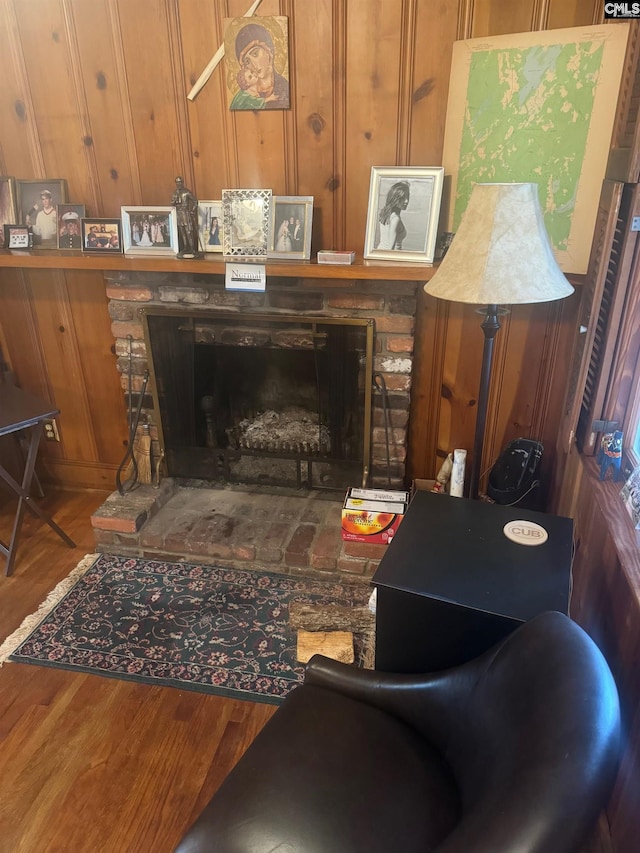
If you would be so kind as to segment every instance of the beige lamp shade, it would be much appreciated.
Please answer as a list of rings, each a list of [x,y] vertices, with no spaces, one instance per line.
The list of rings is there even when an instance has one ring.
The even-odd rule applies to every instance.
[[[537,185],[533,183],[485,183],[474,185],[466,211],[449,249],[434,276],[424,285],[425,292],[442,299],[484,305],[493,304],[498,305],[552,301],[570,296],[573,289],[556,262],[540,208]]]

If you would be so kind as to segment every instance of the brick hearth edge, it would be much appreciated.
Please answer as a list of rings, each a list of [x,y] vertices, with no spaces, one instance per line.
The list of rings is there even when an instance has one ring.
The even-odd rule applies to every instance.
[[[292,489],[260,489],[248,486],[224,485],[204,488],[181,484],[166,477],[158,489],[148,486],[140,486],[123,496],[115,491],[91,517],[97,551],[141,558],[190,562],[236,568],[255,568],[292,575],[330,577],[368,582],[388,546],[341,541],[341,518],[342,498],[318,492],[298,492]]]

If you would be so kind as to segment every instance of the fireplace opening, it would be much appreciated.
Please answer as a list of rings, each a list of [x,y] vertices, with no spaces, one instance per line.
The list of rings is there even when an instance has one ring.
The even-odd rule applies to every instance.
[[[361,319],[300,317],[295,315],[261,315],[206,311],[189,313],[144,309],[143,314],[159,439],[169,477],[316,488],[341,489],[367,482],[370,450],[373,321]]]

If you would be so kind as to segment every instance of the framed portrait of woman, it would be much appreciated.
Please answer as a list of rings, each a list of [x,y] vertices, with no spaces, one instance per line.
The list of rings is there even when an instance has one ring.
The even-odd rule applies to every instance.
[[[217,252],[222,253],[223,249],[223,225],[222,200],[199,200],[198,205],[198,221],[200,248],[205,252]]]
[[[313,196],[306,197],[284,196],[274,196],[272,200],[269,234],[269,242],[268,257],[276,259],[309,260],[311,252],[311,241],[313,210]]]
[[[364,257],[370,259],[385,259],[389,260],[432,263],[434,259],[444,176],[444,167],[372,167],[371,174]]]

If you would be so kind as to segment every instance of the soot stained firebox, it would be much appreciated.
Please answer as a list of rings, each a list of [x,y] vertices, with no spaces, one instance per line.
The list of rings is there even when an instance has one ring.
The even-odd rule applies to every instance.
[[[156,424],[168,474],[173,477],[317,488],[340,488],[367,481],[370,454],[373,321],[366,319],[311,317],[292,315],[149,309],[142,309],[152,383]]]

